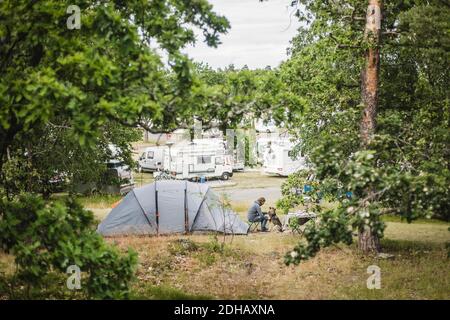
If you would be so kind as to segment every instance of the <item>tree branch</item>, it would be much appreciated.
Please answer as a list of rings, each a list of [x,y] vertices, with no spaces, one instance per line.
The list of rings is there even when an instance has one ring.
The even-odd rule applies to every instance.
[[[179,129],[193,129],[194,126],[186,123],[178,124],[174,128],[168,129],[154,128],[147,120],[147,122],[140,117],[137,121],[131,122],[131,123],[123,120],[112,115],[106,116],[111,120],[115,121],[122,125],[133,128],[140,127],[145,130],[153,134],[165,134],[171,133]],[[204,126],[202,122],[202,130],[208,130],[214,128],[219,128],[220,126],[219,124],[208,121]]]
[[[329,36],[337,45],[337,48],[340,49],[344,49],[351,48],[351,49],[362,48],[359,45],[355,46],[338,43],[340,42],[330,33]]]

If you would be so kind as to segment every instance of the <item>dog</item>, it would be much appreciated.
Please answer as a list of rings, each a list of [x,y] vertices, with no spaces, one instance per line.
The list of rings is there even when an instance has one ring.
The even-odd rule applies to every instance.
[[[279,232],[283,232],[283,228],[282,224],[280,220],[277,216],[276,213],[276,209],[273,207],[269,207],[268,216],[269,214],[269,221],[276,226]]]

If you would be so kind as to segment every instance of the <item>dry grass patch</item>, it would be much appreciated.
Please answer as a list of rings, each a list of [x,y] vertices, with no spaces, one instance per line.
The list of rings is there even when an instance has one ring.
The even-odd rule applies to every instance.
[[[353,255],[351,249],[326,249],[315,258],[298,267],[286,267],[283,262],[283,257],[287,250],[297,242],[298,238],[288,234],[284,235],[268,233],[226,238],[227,243],[223,250],[214,249],[221,240],[219,236],[219,242],[212,241],[210,236],[202,235],[143,238],[119,238],[112,240],[123,248],[130,246],[138,251],[140,264],[137,275],[139,281],[134,289],[141,294],[145,293],[147,287],[160,286],[170,287],[190,295],[200,295],[223,299],[318,299],[329,298],[334,291],[336,274],[344,274],[352,263]],[[193,242],[197,248],[181,252],[173,249],[174,242],[181,240]]]
[[[155,286],[163,288],[166,296],[187,297],[207,297],[223,299],[430,299],[450,299],[450,265],[444,242],[448,240],[448,225],[422,224],[412,225],[388,222],[386,233],[387,239],[383,240],[385,251],[394,254],[394,259],[385,260],[374,257],[361,256],[354,246],[336,246],[324,249],[315,257],[297,266],[285,267],[284,256],[301,239],[289,232],[252,233],[247,236],[223,237],[219,235],[215,241],[213,235],[201,234],[152,237],[129,237],[109,239],[123,249],[130,246],[138,252],[140,264],[137,274],[138,280],[133,289],[139,297],[154,297]],[[382,270],[382,290],[369,290],[366,286],[368,265],[379,265]]]

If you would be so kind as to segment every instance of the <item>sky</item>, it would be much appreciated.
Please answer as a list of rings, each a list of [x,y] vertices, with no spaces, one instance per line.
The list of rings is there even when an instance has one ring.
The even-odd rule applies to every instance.
[[[286,51],[289,45],[289,41],[294,37],[300,24],[293,14],[293,8],[289,7],[291,0],[271,0],[264,2],[257,0],[208,0],[213,6],[216,13],[223,15],[230,21],[231,27],[227,34],[220,36],[222,44],[215,48],[211,48],[204,44],[200,34],[195,47],[189,47],[184,51],[196,61],[208,63],[212,68],[222,68],[232,64],[239,68],[247,65],[250,69],[263,68],[267,66],[276,67],[279,63],[287,58]]]

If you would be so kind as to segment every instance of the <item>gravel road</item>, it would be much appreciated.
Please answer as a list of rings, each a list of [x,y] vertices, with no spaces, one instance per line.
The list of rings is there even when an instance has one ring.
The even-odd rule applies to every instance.
[[[281,197],[281,192],[280,187],[276,187],[254,188],[241,189],[237,188],[238,189],[230,188],[214,188],[214,191],[219,194],[226,194],[232,202],[239,202],[248,201],[249,205],[255,200],[260,197],[265,197],[268,203],[273,203]]]

